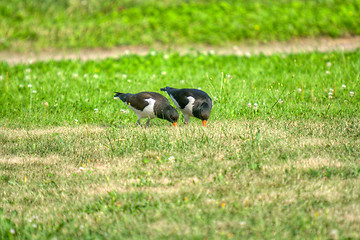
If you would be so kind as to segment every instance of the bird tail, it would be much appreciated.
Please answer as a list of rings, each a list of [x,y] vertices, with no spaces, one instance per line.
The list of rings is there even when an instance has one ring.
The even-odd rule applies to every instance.
[[[126,102],[128,97],[130,97],[128,96],[132,94],[127,93],[113,92],[116,93],[114,97],[118,97],[119,98],[124,102]]]
[[[169,87],[166,87],[164,88],[159,89],[162,91],[168,92],[167,91],[172,88]]]

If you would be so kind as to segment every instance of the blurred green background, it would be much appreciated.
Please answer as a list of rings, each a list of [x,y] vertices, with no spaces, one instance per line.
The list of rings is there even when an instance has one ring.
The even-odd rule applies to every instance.
[[[296,38],[321,37],[344,37],[360,34],[360,0],[307,0],[301,1],[279,0],[256,0],[252,1],[218,0],[207,1],[203,0],[163,0],[159,1],[151,0],[116,0],[112,1],[82,0],[5,0],[1,0],[0,5],[0,50],[7,50],[21,52],[30,50],[34,51],[46,49],[68,49],[101,47],[110,48],[116,46],[137,45],[154,46],[158,44],[191,46],[195,44],[207,44],[223,46],[241,42],[254,43],[273,41],[284,41]]]

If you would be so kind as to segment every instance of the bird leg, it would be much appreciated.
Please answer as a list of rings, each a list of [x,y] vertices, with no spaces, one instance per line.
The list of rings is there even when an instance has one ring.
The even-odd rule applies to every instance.
[[[151,119],[149,117],[146,123],[146,127],[148,127]]]
[[[140,118],[138,118],[137,123],[140,127],[141,126],[140,122]]]
[[[190,120],[190,116],[188,115],[184,115],[184,124],[187,125],[188,124]]]

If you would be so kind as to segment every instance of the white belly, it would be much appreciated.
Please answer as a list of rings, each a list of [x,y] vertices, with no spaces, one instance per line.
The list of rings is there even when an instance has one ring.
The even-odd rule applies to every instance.
[[[154,109],[155,100],[151,98],[145,99],[149,104],[149,105],[144,108],[143,111],[141,111],[132,107],[131,105],[128,105],[132,111],[133,110],[137,115],[139,120],[140,119],[144,118],[148,118],[152,119],[155,118]]]

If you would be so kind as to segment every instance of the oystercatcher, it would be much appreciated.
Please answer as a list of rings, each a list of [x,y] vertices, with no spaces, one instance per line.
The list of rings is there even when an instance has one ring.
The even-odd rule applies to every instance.
[[[202,120],[203,126],[206,126],[207,120],[209,119],[211,111],[213,104],[212,100],[206,92],[196,89],[179,89],[168,87],[166,87],[159,90],[167,92],[172,100],[176,106],[184,115],[184,124],[188,124],[190,117],[195,117]]]
[[[164,119],[170,122],[175,126],[177,126],[177,122],[179,117],[179,115],[175,108],[171,106],[169,100],[162,95],[158,93],[154,92],[141,92],[136,94],[124,93],[114,92],[117,94],[113,97],[118,97],[126,104],[137,114],[138,118],[137,124],[141,125],[139,121],[143,118],[148,118],[146,125],[148,127],[150,120],[156,117],[162,119]]]

